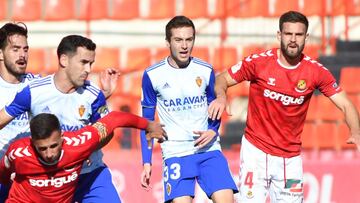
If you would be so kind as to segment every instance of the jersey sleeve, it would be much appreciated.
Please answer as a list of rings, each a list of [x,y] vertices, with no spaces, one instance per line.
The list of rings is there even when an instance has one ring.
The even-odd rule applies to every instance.
[[[250,56],[239,62],[230,68],[229,67],[228,72],[233,79],[239,83],[245,80],[247,81],[251,81],[254,79],[255,71],[255,61]]]
[[[100,91],[97,97],[91,105],[92,110],[92,114],[90,117],[90,121],[91,123],[95,123],[96,121],[109,113],[109,111],[106,103],[106,99],[102,91]]]
[[[5,155],[1,158],[0,163],[0,183],[3,184],[9,184],[11,182],[10,177],[11,179],[11,174],[13,171],[13,165],[12,161],[8,158],[9,156],[10,149],[12,148],[11,145],[10,146],[7,151]]]
[[[148,73],[145,71],[143,75],[142,82],[142,99],[141,103],[142,107],[142,116],[147,119],[153,121],[155,117],[155,109],[157,100],[156,99],[156,93],[154,89],[150,79]],[[152,138],[151,145],[150,147],[146,138],[146,132],[143,130],[140,131],[141,147],[143,164],[146,163],[151,163],[152,159],[152,154],[153,140]]]
[[[21,91],[16,94],[14,100],[9,104],[5,106],[5,111],[11,116],[15,118],[16,117],[22,114],[27,111],[30,111],[31,107],[31,97],[30,88],[29,86],[25,86]]]
[[[334,77],[329,70],[323,67],[319,67],[319,71],[317,87],[321,93],[328,97],[332,96],[333,95],[342,91],[342,90],[338,85],[335,78]]]
[[[209,83],[206,88],[206,92],[207,100],[208,105],[216,98],[214,88],[215,84],[215,75],[213,69],[210,74]],[[220,124],[220,120],[213,120],[209,118],[208,119],[208,129],[210,129],[214,130],[217,134],[218,136],[218,131]]]

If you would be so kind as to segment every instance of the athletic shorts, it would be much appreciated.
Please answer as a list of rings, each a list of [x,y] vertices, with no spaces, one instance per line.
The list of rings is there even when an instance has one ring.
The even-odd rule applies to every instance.
[[[169,202],[176,197],[187,196],[194,197],[195,185],[196,180],[200,186],[209,198],[214,192],[225,189],[232,189],[236,194],[238,191],[236,185],[229,169],[227,161],[221,151],[216,150],[213,151],[195,154],[182,157],[174,157],[165,160],[163,166],[163,174],[164,192],[165,202]]]
[[[298,203],[303,202],[303,176],[302,161],[300,156],[297,156],[289,158],[274,156],[265,153],[254,146],[243,135],[240,156],[240,186],[238,202],[244,202],[265,203],[268,193],[270,196],[270,200],[274,203],[288,203],[286,202]]]
[[[101,166],[90,172],[86,173],[80,175],[74,198],[74,202],[89,203],[96,203],[100,202],[113,203],[121,203],[120,198],[118,193],[112,181],[112,177],[109,169],[105,166]]]

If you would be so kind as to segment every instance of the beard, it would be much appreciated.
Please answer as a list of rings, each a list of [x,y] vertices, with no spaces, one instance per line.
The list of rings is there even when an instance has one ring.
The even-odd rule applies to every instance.
[[[281,43],[281,50],[284,55],[288,58],[291,59],[295,59],[299,57],[303,51],[304,49],[304,45],[306,44],[304,44],[300,46],[297,44],[296,43],[297,51],[289,51],[289,46],[286,46],[282,41]]]
[[[25,68],[17,67],[16,61],[15,63],[10,62],[6,60],[4,60],[4,63],[7,70],[10,74],[15,76],[18,77],[24,74],[25,74],[26,70],[26,65],[25,63]]]

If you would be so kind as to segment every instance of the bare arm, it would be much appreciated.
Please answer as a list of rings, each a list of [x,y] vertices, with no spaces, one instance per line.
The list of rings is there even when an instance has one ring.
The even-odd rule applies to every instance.
[[[13,120],[13,117],[12,117],[6,113],[4,107],[0,112],[0,129],[4,128],[7,124]]]
[[[345,116],[345,120],[350,130],[350,137],[347,141],[348,144],[356,144],[357,147],[360,152],[360,125],[359,114],[355,107],[352,103],[347,97],[344,91],[339,93],[334,95],[330,97],[331,101],[343,112]]]
[[[222,114],[224,111],[226,107],[226,100],[227,100],[226,96],[226,92],[228,88],[238,83],[230,76],[230,74],[226,71],[220,74],[216,77],[215,86],[215,91],[216,99],[214,100],[210,103],[208,113],[209,113],[209,117],[214,120],[216,119],[220,119]]]

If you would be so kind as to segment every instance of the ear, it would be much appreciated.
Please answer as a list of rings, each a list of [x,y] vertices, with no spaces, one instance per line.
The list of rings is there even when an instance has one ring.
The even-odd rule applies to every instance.
[[[69,63],[69,57],[67,55],[63,54],[60,56],[59,63],[61,67],[67,67]]]
[[[0,61],[3,61],[4,59],[4,54],[2,49],[0,49]]]
[[[166,41],[165,39],[166,47],[170,48],[170,43],[167,39]]]
[[[307,41],[309,37],[309,33],[306,33],[305,40],[306,41]]]
[[[281,41],[281,31],[277,31],[277,37],[278,41],[282,42]]]

